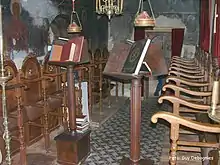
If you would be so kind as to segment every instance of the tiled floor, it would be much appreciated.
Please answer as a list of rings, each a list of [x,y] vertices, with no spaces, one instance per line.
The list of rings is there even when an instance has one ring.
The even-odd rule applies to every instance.
[[[129,142],[130,121],[129,100],[127,100],[125,105],[123,106],[124,103],[120,102],[121,108],[108,120],[100,127],[92,131],[91,138],[91,154],[83,164],[84,165],[118,165],[120,162],[123,156],[129,156],[130,140]],[[156,125],[151,125],[150,119],[153,114],[159,110],[165,110],[166,108],[162,106],[157,106],[157,99],[150,99],[146,102],[144,100],[142,108],[141,143],[141,154],[143,158],[148,158],[152,159],[155,163],[155,165],[159,164],[163,145],[164,137],[166,131],[165,126],[159,123]],[[56,160],[56,150],[55,143],[52,139],[51,143],[50,152],[46,154],[44,151],[44,142],[43,140],[28,148],[28,165],[57,165]],[[13,165],[19,165],[19,155],[15,155]],[[63,131],[61,129],[51,135],[53,137]]]

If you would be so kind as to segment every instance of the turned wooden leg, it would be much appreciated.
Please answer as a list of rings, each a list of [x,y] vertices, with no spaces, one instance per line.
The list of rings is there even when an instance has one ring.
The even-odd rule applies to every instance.
[[[22,165],[27,165],[26,154],[26,149],[24,139],[24,128],[23,127],[19,127],[19,134],[20,148],[20,161]]]
[[[116,102],[118,102],[118,90],[119,92],[118,87],[118,82],[116,80]]]
[[[68,130],[68,119],[67,121],[68,116],[67,107],[64,107],[63,110],[63,123],[64,131],[67,130]]]
[[[92,75],[92,69],[90,66],[89,70],[89,74],[88,72],[89,76],[88,86],[89,88],[89,95],[88,93],[89,97],[89,111],[91,117],[92,111],[92,102],[93,104],[92,99],[92,79],[91,81]]]
[[[103,81],[102,68],[102,64],[99,65],[100,72],[99,87],[100,88],[99,91],[99,104],[100,114],[104,113],[102,112],[102,108],[103,104],[102,105],[103,101],[102,103],[103,97],[102,99],[103,95],[103,90],[102,92],[103,88],[102,90],[103,86],[101,85],[103,85]]]
[[[48,115],[46,112],[44,115],[44,130],[45,144],[45,148],[46,152],[48,152],[50,145],[49,129],[48,116]]]
[[[23,165],[27,165],[26,154],[26,149],[24,139],[24,127],[23,116],[21,108],[21,97],[19,96],[17,96],[17,103],[18,107],[17,105],[18,119],[19,136],[20,148],[20,163]]]
[[[124,97],[124,82],[122,82],[122,90],[121,88],[122,92],[122,97]]]
[[[107,82],[108,86],[108,108],[111,108],[111,99],[110,101],[111,97],[111,80],[109,79],[107,80],[108,84]]]
[[[170,165],[176,165],[177,161],[177,150],[178,144],[177,146],[177,141],[179,137],[179,124],[171,124],[171,134],[170,132],[171,141],[170,156],[170,161],[169,159]]]

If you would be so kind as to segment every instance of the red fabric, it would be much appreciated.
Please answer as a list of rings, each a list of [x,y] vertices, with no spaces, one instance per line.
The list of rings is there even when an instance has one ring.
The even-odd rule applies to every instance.
[[[172,29],[172,45],[171,43],[172,50],[171,48],[172,52],[172,56],[180,56],[181,54],[182,47],[183,43],[184,35],[184,29],[182,28],[174,28],[176,29]]]
[[[135,30],[134,35],[134,39],[135,41],[143,39],[145,39],[145,28],[136,27]]]
[[[200,39],[199,44],[202,49],[206,51],[209,51],[210,34],[210,17],[209,4],[209,0],[201,0],[200,17]]]

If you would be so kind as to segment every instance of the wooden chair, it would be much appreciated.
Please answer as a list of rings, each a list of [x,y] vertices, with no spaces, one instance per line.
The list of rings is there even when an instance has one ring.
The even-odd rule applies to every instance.
[[[67,129],[67,113],[66,115],[67,107],[67,103],[66,82],[66,71],[61,71],[61,67],[53,65],[48,64],[49,58],[49,54],[45,57],[42,70],[42,75],[50,78],[52,79],[48,81],[44,81],[45,89],[44,94],[43,92],[44,98],[44,102],[47,102],[50,111],[48,112],[49,124],[49,130],[50,132],[56,128],[61,125],[64,125],[64,129]]]
[[[27,122],[23,123],[25,124],[25,136],[26,144],[28,145],[32,144],[37,141],[43,136],[45,140],[45,149],[47,150],[49,146],[49,137],[48,118],[48,114],[49,108],[48,104],[44,101],[42,81],[45,80],[50,80],[50,78],[48,78],[41,76],[41,68],[39,63],[35,55],[34,54],[30,54],[24,59],[23,64],[20,72],[21,78],[20,76],[20,81],[21,83],[26,85],[26,89],[22,91],[23,105]]]
[[[170,153],[171,158],[170,162],[172,165],[176,164],[176,160],[175,159],[177,155],[176,154],[177,151],[182,151],[201,152],[207,156],[207,151],[209,151],[211,147],[212,148],[218,148],[219,144],[217,142],[213,143],[213,141],[206,138],[208,136],[213,136],[212,134],[208,134],[204,133],[201,135],[199,135],[200,141],[186,141],[179,139],[181,134],[180,129],[180,125],[185,126],[194,130],[199,131],[215,133],[219,133],[219,129],[215,129],[220,126],[218,125],[203,124],[200,122],[206,122],[210,123],[209,119],[205,118],[205,120],[201,120],[197,118],[196,117],[197,121],[192,121],[181,116],[179,116],[180,114],[180,105],[184,105],[186,107],[185,112],[196,113],[198,114],[202,112],[207,116],[207,111],[210,109],[211,105],[213,106],[216,99],[212,97],[212,103],[205,104],[190,102],[175,96],[161,96],[157,102],[162,103],[165,99],[173,104],[173,112],[171,113],[166,113],[164,112],[158,113],[152,117],[152,122],[156,122],[157,118],[161,118],[166,120],[171,123],[171,133],[170,137],[172,141],[171,144],[171,155]],[[215,92],[218,91],[218,86],[219,80],[215,79],[213,88],[212,92],[212,96],[215,96],[216,96]],[[200,92],[200,95],[205,95],[205,93],[206,93],[208,96],[210,92],[204,92]],[[206,150],[202,148],[207,148],[207,150]],[[217,82],[217,86],[216,88],[216,84]],[[214,137],[215,139],[216,141],[216,137]],[[189,108],[188,110],[186,109]]]
[[[11,134],[11,151],[12,155],[16,153],[16,152],[20,150],[20,162],[22,165],[26,165],[26,148],[25,150],[26,145],[24,139],[24,124],[25,120],[23,116],[22,102],[21,99],[21,88],[24,88],[24,85],[20,84],[19,81],[19,76],[18,71],[15,64],[12,60],[8,59],[4,61],[5,66],[6,74],[9,73],[13,77],[7,82],[6,89],[6,93],[7,107],[9,126],[9,130]],[[0,140],[0,148],[2,152],[3,156],[3,160],[5,157],[5,148],[4,139],[2,138],[3,132],[4,134],[4,129],[3,125],[1,125],[0,130],[0,135],[1,133]],[[0,111],[1,111],[0,123],[3,124],[2,107],[1,105]],[[0,98],[2,104],[2,97],[1,100]]]
[[[102,84],[103,78],[102,71],[103,67],[101,66],[103,66],[102,59],[102,53],[100,49],[96,49],[95,53],[93,54],[92,55],[91,64],[97,65],[98,67],[93,69],[91,84],[92,82],[92,92],[93,104],[97,103],[98,102],[99,102],[99,106],[100,114],[102,111],[102,88],[103,82]]]
[[[204,66],[202,64],[202,72],[204,76],[202,79],[197,79],[197,81],[193,80],[195,81],[190,80],[193,79],[194,79],[195,75],[192,74],[191,76],[192,78],[191,79],[187,78],[189,79],[178,77],[180,76],[168,76],[166,80],[166,82],[169,84],[165,84],[163,88],[163,91],[167,91],[165,90],[170,89],[173,91],[174,91],[174,95],[177,97],[184,96],[179,93],[182,92],[187,93],[187,97],[182,97],[187,100],[188,99],[191,101],[202,102],[206,102],[207,100],[207,99],[203,97],[207,97],[211,95],[211,93],[209,92],[205,94],[206,93],[201,93],[199,92],[206,91],[211,91],[212,85],[212,67],[212,63],[209,62],[208,57],[210,57],[211,56],[207,56],[207,61]],[[196,98],[189,97],[189,95],[192,95],[195,94]],[[176,71],[180,73],[182,71]],[[187,71],[187,69],[183,69],[186,71]],[[196,91],[197,93],[193,92]],[[174,85],[173,83],[174,81]]]

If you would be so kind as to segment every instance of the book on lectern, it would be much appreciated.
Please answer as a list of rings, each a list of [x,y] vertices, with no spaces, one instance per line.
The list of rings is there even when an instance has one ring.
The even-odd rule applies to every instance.
[[[151,69],[148,64],[144,61],[145,57],[150,46],[151,40],[149,39],[145,39],[137,41],[133,43],[125,44],[120,43],[118,51],[113,49],[114,52],[109,57],[103,73],[104,74],[108,76],[110,76],[122,79],[129,79],[134,76],[137,76],[140,72],[144,72],[146,74],[151,74]]]
[[[71,39],[70,39],[59,37],[58,40],[55,40],[52,46],[52,47],[49,60],[51,62],[70,62],[79,63],[82,61],[86,61],[88,55],[85,55],[85,53],[88,53],[88,49],[87,42],[84,38],[84,36],[78,36],[80,37],[75,37]]]
[[[134,43],[133,44],[130,50],[126,60],[122,69],[122,72],[134,75],[138,75],[142,66],[145,65],[148,69],[149,67],[146,62],[144,64],[144,60],[147,53],[147,51],[150,45],[151,40],[149,39],[145,40],[141,40]]]

